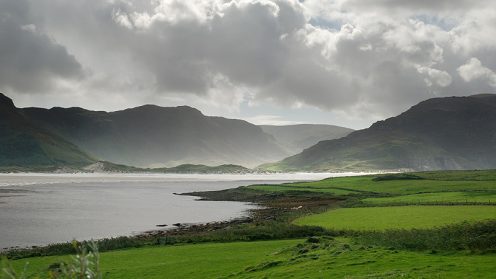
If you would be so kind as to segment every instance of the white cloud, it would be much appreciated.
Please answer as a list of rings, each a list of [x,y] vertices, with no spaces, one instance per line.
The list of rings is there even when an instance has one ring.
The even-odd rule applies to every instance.
[[[425,80],[427,85],[430,86],[436,85],[441,87],[445,87],[449,86],[452,82],[452,78],[451,75],[444,71],[442,71],[435,69],[427,67],[418,67],[417,69],[420,73],[425,75],[426,79]]]
[[[488,68],[483,66],[480,60],[474,57],[473,57],[465,64],[459,67],[457,70],[460,75],[464,81],[469,82],[478,80],[482,80],[488,82],[491,86],[496,87],[496,73]]]

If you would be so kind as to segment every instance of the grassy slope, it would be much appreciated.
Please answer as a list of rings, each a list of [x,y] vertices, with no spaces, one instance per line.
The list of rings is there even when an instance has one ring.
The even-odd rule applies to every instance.
[[[0,168],[8,168],[15,169],[19,167],[38,167],[61,166],[67,165],[72,166],[80,166],[94,162],[94,159],[89,156],[73,144],[58,136],[33,124],[19,109],[17,109],[11,99],[0,93]]]
[[[393,207],[376,207],[354,208],[342,208],[325,212],[320,214],[305,216],[294,221],[299,225],[316,225],[330,229],[345,230],[375,230],[398,229],[429,228],[438,227],[453,223],[470,222],[488,220],[496,218],[496,206],[395,206]]]
[[[468,255],[462,252],[435,255],[425,252],[398,251],[377,247],[367,247],[354,243],[348,239],[323,240],[319,243],[309,243],[302,240],[294,240],[201,244],[133,249],[102,253],[101,263],[110,278],[257,278],[466,278],[472,276],[479,278],[487,278],[496,272],[495,259],[494,255]],[[19,269],[29,260],[31,270],[43,271],[52,263],[68,259],[63,257],[30,258],[13,263]]]
[[[216,278],[240,271],[246,267],[267,260],[271,254],[289,246],[293,246],[301,240],[283,240],[281,241],[253,242],[242,242],[215,244],[183,245],[164,247],[159,247],[132,249],[102,253],[101,263],[110,278],[145,278],[150,279],[157,278]],[[19,269],[28,261],[32,272],[44,271],[50,264],[64,260],[68,260],[67,257],[45,257],[41,258],[33,258],[16,261],[15,266]]]
[[[434,98],[419,103],[400,115],[376,122],[369,128],[353,132],[344,138],[322,141],[300,153],[264,167],[272,170],[293,171],[309,170],[314,171],[331,170],[335,171],[344,170],[388,170],[408,169],[421,170],[454,169],[483,169],[496,167],[496,151],[493,134],[496,128],[496,94],[461,97]]]

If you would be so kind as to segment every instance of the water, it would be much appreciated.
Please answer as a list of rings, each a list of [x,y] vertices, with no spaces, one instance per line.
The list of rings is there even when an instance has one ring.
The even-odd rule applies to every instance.
[[[267,175],[152,175],[102,174],[0,174],[0,248],[5,248],[18,246],[23,247],[69,241],[73,239],[83,240],[134,234],[149,230],[157,229],[156,225],[179,223],[198,223],[225,220],[246,215],[248,210],[257,207],[249,203],[217,201],[198,201],[196,197],[174,195],[174,193],[197,191],[218,190],[259,183],[278,183],[305,180],[315,180],[345,174],[289,174]]]

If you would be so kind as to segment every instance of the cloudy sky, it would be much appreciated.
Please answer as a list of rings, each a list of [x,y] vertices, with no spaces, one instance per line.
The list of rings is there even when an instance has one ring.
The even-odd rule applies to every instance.
[[[0,0],[0,91],[13,98],[18,106],[79,106],[91,109],[114,110],[150,103],[166,106],[187,105],[197,107],[206,114],[246,119],[258,124],[326,123],[358,128],[368,127],[374,121],[394,115],[427,98],[445,96],[459,96],[479,93],[496,92],[496,1],[489,0],[232,0]]]

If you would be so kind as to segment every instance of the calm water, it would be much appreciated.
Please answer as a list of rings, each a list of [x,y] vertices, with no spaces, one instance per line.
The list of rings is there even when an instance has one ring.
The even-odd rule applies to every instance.
[[[53,174],[48,175],[32,174],[0,174],[0,248],[39,245],[76,239],[80,240],[133,234],[157,228],[156,224],[193,223],[226,220],[244,215],[255,206],[247,203],[215,201],[197,201],[195,197],[174,195],[174,194],[194,191],[217,190],[258,183],[277,183],[304,180],[313,180],[344,174],[290,174],[268,175],[157,175]]]

